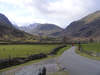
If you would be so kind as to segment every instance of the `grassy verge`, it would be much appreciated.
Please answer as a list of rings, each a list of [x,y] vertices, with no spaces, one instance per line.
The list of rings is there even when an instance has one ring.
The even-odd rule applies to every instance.
[[[57,53],[58,54],[53,56],[49,56],[46,58],[40,59],[32,61],[19,65],[18,65],[11,67],[0,70],[0,72],[7,71],[8,70],[15,69],[19,67],[24,67],[22,66],[30,65],[34,63],[40,62],[42,60],[47,60],[51,58],[53,58],[59,56],[66,50],[71,47],[69,46],[63,48]]]
[[[95,52],[100,52],[100,43],[89,43],[87,44],[82,44],[82,48],[87,51],[91,51],[97,53]]]
[[[100,60],[100,57],[97,57],[91,56],[85,53],[81,52],[77,49],[76,48],[76,53],[82,56],[92,59],[96,60]]]
[[[60,50],[59,51],[58,53],[57,51],[57,56],[61,55],[64,51],[68,50],[68,49],[72,46],[68,45],[67,46],[63,48]]]
[[[67,71],[62,71],[64,70],[56,72],[55,72],[47,74],[48,75],[69,75]],[[68,49],[72,46],[68,45],[67,46],[59,50],[59,53],[58,51],[56,57],[60,56],[64,51],[68,50]],[[61,69],[61,67],[59,65],[58,63],[59,69]]]
[[[83,50],[87,52],[91,52],[95,54],[96,55],[96,53],[99,53],[100,55],[100,43],[89,43],[87,44],[83,44],[81,45],[82,49]],[[96,60],[100,60],[100,57],[96,56],[95,56],[90,55],[87,53],[78,51],[78,49],[75,51],[82,56],[88,57],[88,58]]]

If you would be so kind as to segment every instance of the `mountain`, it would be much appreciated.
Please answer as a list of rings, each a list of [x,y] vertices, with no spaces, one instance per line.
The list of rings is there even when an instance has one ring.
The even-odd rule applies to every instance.
[[[0,26],[3,26],[8,28],[12,28],[13,27],[11,23],[6,16],[0,13]]]
[[[77,21],[72,22],[63,32],[64,35],[73,37],[77,37],[90,38],[99,38],[100,36],[100,11],[97,11],[93,13]]]
[[[6,16],[0,13],[0,40],[6,40],[4,41],[9,40],[14,40],[25,39],[29,37],[27,36],[31,36],[31,35],[27,33],[17,29],[9,20]]]
[[[50,24],[43,24],[35,23],[37,24],[32,24],[27,27],[21,27],[20,29],[25,31],[31,34],[39,35],[48,36],[56,36],[57,34],[63,30],[63,29],[57,26],[58,25]]]
[[[31,24],[27,26],[23,26],[19,27],[19,29],[26,32],[31,33],[31,30],[35,29],[39,24],[40,23],[33,23],[35,24]]]

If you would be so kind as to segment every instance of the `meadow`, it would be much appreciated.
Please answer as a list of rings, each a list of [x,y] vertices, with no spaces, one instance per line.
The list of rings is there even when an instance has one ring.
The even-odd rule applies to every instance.
[[[100,52],[100,43],[89,43],[87,44],[82,44],[82,48],[87,51],[98,52]]]
[[[26,44],[28,45],[0,45],[0,59],[10,58],[19,57],[26,57],[33,54],[46,53],[48,53],[55,48],[59,46],[58,44],[54,45],[30,45]]]

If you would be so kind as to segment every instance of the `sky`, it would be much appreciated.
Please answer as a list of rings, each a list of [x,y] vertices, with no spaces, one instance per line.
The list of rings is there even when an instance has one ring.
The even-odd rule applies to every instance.
[[[67,27],[71,22],[78,20],[85,16],[98,10],[100,10],[100,0],[0,0],[0,13],[1,13],[5,14],[12,23],[18,25],[18,26],[22,26],[31,24],[36,23],[50,23],[55,24],[63,28]]]

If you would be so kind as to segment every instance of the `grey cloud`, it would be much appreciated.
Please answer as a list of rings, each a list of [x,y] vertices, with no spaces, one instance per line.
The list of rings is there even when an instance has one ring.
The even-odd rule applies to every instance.
[[[45,20],[48,22],[55,23],[59,24],[61,27],[65,27],[67,25],[71,22],[75,20],[77,20],[91,13],[92,12],[93,12],[100,9],[99,5],[100,1],[100,0],[33,0],[32,4],[31,2],[31,7],[35,7],[38,11],[39,13],[40,11],[40,15],[45,16],[44,19]],[[55,7],[50,6],[50,2],[51,4],[55,4],[57,2],[61,2],[64,1],[66,2],[65,7],[67,7],[67,5],[69,1],[75,4],[75,6],[72,5],[72,7],[69,7],[67,10],[67,8],[63,8],[62,6],[62,9],[59,5]],[[51,10],[50,10],[47,8],[51,8]],[[57,7],[59,8],[56,8]]]
[[[23,24],[27,21],[27,23],[28,23],[27,19],[23,17],[25,16],[24,15],[26,15],[30,14],[29,15],[27,18],[30,20],[29,23],[34,21],[37,22],[41,22],[45,23],[43,22],[47,23],[46,22],[50,23],[54,23],[62,27],[66,27],[70,22],[77,20],[89,14],[98,10],[100,10],[100,0],[21,0],[17,1],[11,0],[2,0],[3,3],[8,3],[12,4],[12,7],[11,8],[16,5],[16,7],[20,7],[15,9],[17,11],[15,12],[8,9],[7,8],[5,9],[10,11],[6,12],[11,14],[8,15],[10,16],[8,17],[12,17],[14,16],[15,16],[17,21],[14,21],[21,24],[22,24],[22,22],[20,22],[21,20],[20,21],[21,17],[23,20]],[[23,15],[17,16],[16,15],[19,14],[23,14]],[[9,12],[11,12],[15,14],[12,16],[13,15]],[[0,1],[1,3],[1,0]]]

